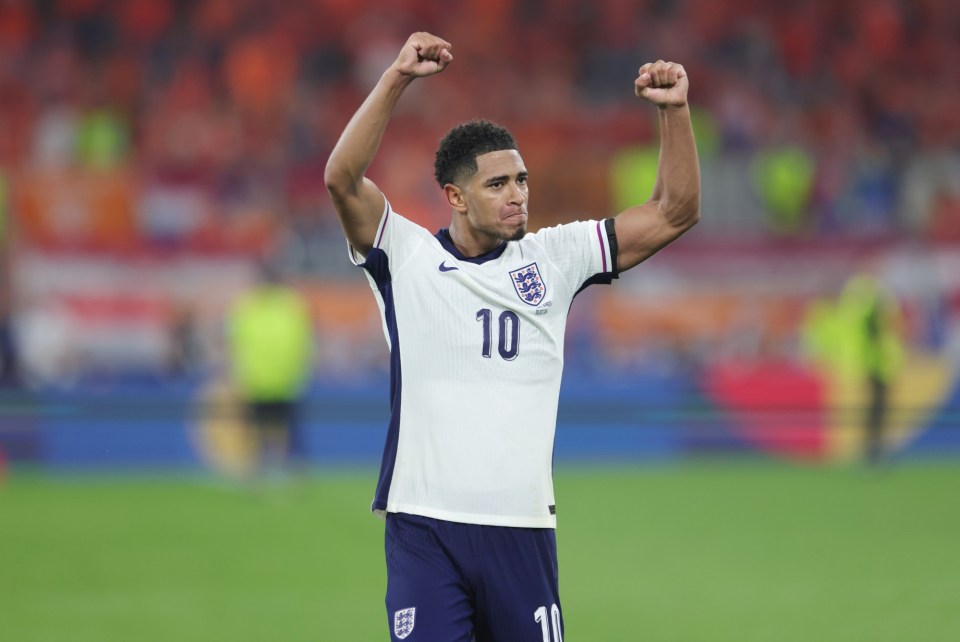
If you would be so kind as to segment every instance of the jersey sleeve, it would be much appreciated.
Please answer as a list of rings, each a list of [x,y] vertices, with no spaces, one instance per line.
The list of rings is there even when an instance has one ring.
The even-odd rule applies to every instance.
[[[393,210],[389,202],[385,200],[385,207],[377,231],[374,244],[370,252],[365,256],[348,243],[348,254],[352,263],[369,271],[382,264],[396,273],[421,244],[429,234],[425,229],[402,216]]]
[[[572,222],[539,230],[536,235],[546,248],[553,262],[562,272],[574,291],[579,291],[589,285],[597,283],[610,284],[614,278],[618,278],[617,263],[617,243],[613,218],[598,221],[594,220]]]

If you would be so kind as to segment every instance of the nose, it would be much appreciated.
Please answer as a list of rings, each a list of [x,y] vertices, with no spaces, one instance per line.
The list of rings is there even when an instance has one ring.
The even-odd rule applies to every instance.
[[[516,182],[510,182],[510,198],[509,202],[512,204],[521,205],[526,201],[526,195],[523,186]]]

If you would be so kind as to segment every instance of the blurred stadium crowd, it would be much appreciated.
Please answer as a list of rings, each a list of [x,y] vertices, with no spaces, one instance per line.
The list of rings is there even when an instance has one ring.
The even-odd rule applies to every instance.
[[[890,287],[903,306],[906,339],[916,349],[943,355],[956,353],[960,291],[960,4],[943,0],[800,0],[772,3],[755,0],[398,0],[387,2],[360,0],[0,0],[0,312],[4,371],[32,385],[59,385],[105,374],[167,376],[206,374],[222,362],[222,320],[229,301],[253,281],[257,259],[267,255],[311,300],[318,340],[317,372],[359,376],[385,368],[386,356],[371,296],[349,261],[322,182],[322,168],[338,133],[411,31],[431,30],[454,43],[455,62],[445,74],[415,87],[402,103],[371,174],[398,210],[433,229],[449,220],[431,175],[437,140],[458,121],[478,116],[497,120],[514,130],[531,173],[534,226],[608,215],[648,197],[656,165],[656,116],[634,99],[631,85],[640,63],[657,58],[680,61],[688,70],[703,171],[703,223],[686,239],[604,292],[592,293],[572,320],[569,357],[588,371],[685,367],[711,358],[797,358],[803,312],[813,299],[834,296],[850,275],[867,268]]]

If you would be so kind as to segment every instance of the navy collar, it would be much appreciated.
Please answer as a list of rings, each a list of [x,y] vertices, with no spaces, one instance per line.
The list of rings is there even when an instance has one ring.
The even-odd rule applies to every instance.
[[[483,254],[475,257],[467,257],[460,252],[455,245],[449,233],[448,228],[442,228],[434,235],[444,248],[458,260],[477,264],[481,264],[498,258],[503,254],[507,247],[508,241],[501,242],[498,246]]]

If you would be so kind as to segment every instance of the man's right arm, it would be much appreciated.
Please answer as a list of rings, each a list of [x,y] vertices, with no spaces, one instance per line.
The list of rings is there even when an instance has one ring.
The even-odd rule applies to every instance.
[[[365,174],[377,151],[394,108],[408,85],[416,78],[435,74],[443,70],[452,59],[451,44],[431,34],[420,32],[410,36],[393,64],[385,72],[376,86],[346,126],[326,164],[324,179],[347,239],[352,246],[363,255],[368,254],[375,242],[375,238],[385,201],[383,194]]]

